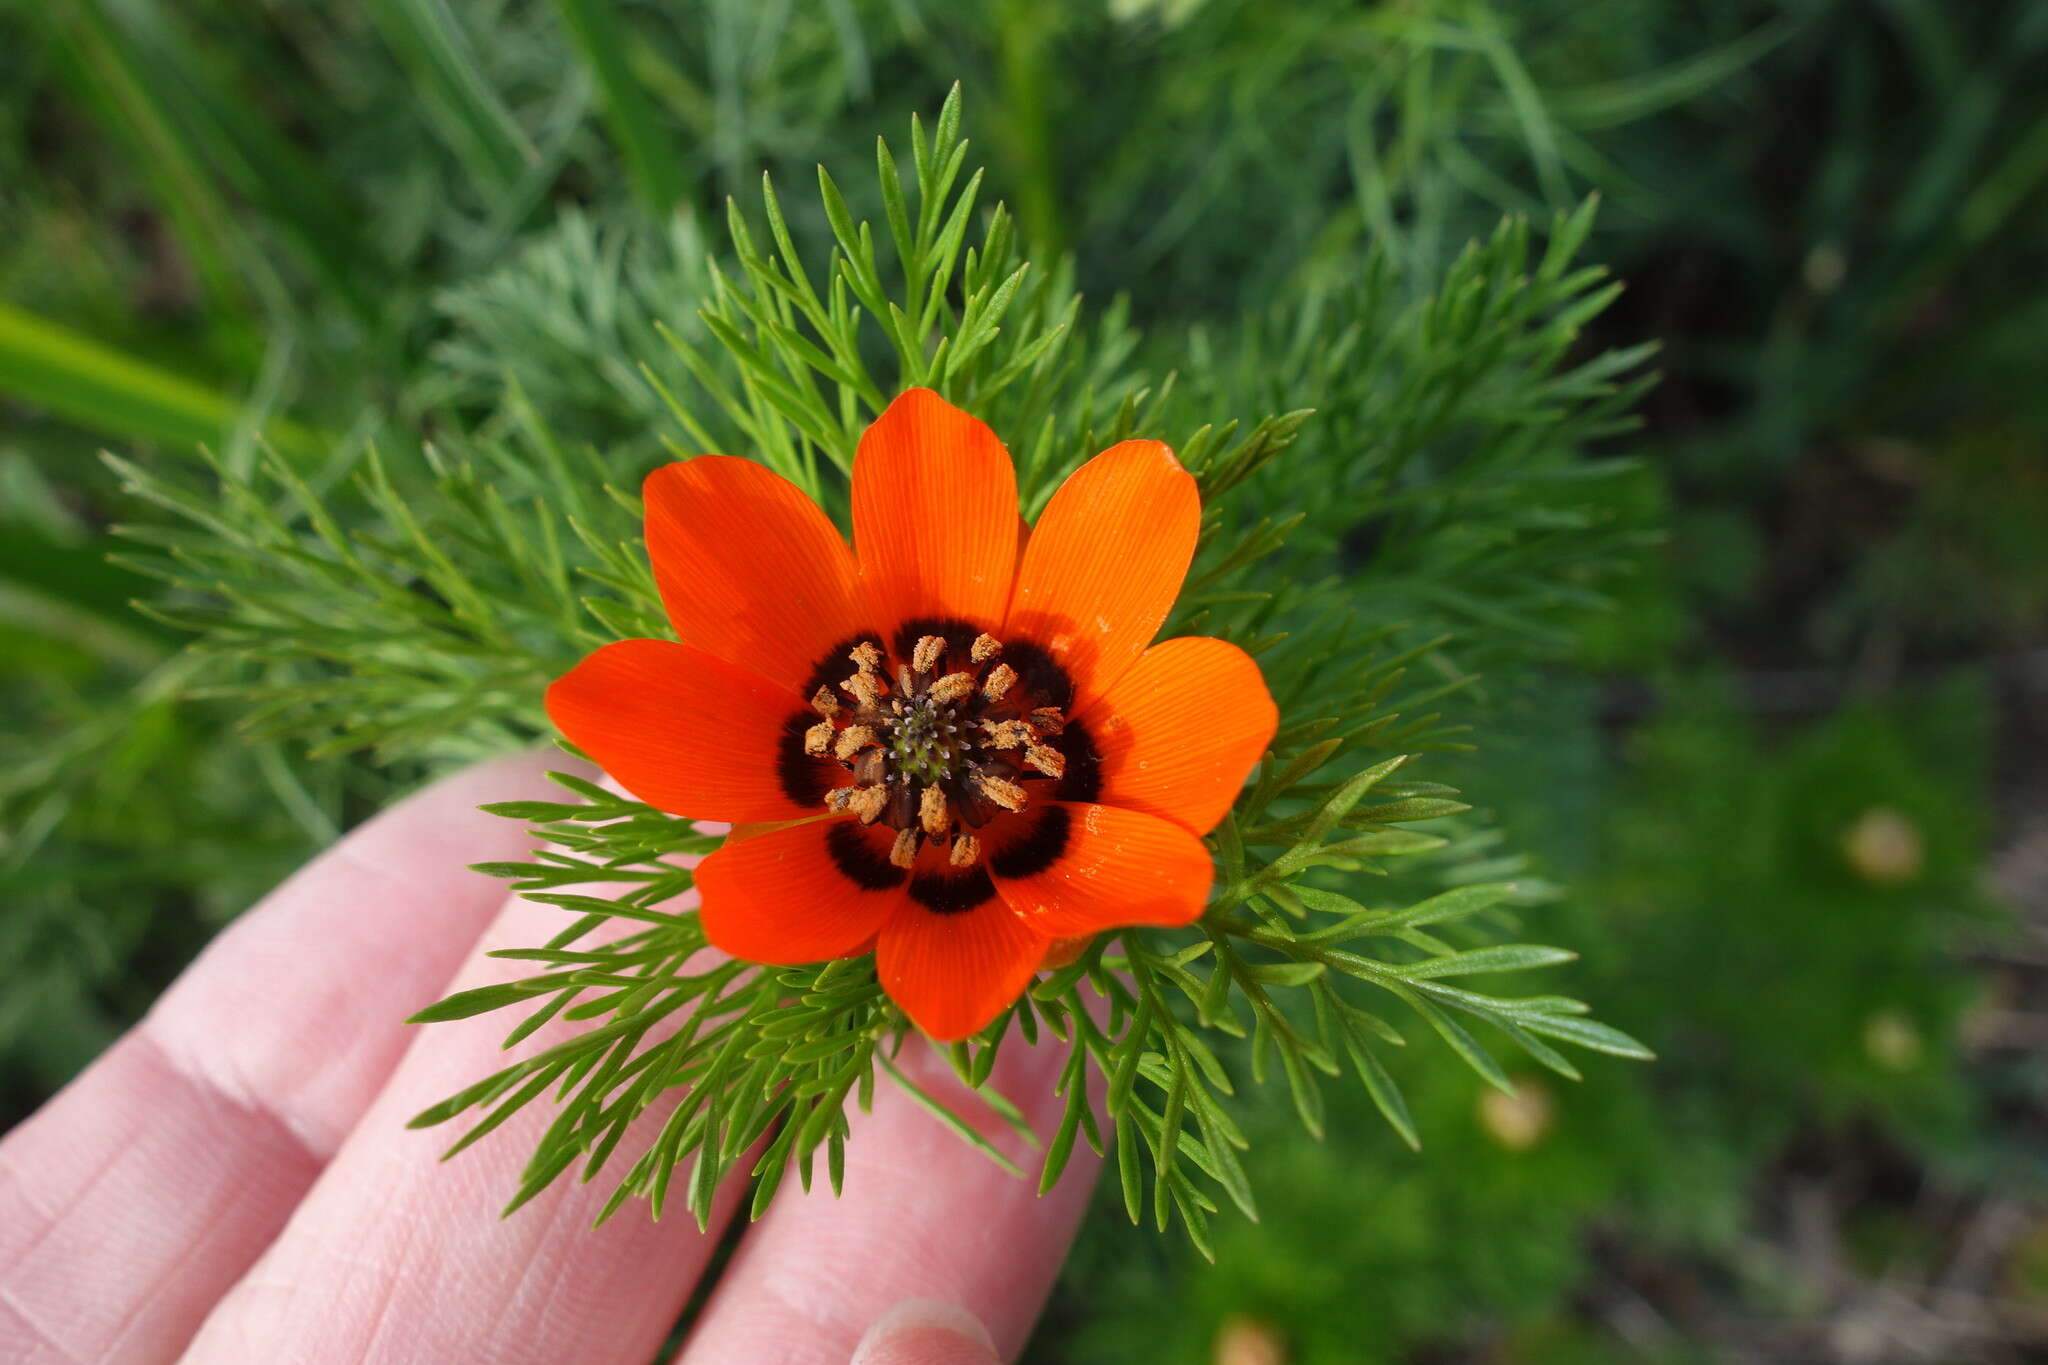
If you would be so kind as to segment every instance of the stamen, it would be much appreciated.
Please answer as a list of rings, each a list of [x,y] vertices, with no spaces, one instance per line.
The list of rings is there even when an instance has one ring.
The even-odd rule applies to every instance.
[[[1030,744],[1037,738],[1028,724],[1017,719],[998,722],[984,722],[987,746],[997,749],[1013,749]]]
[[[1001,653],[1001,643],[988,633],[982,633],[973,641],[970,651],[970,659],[977,664],[984,663]]]
[[[829,686],[821,685],[811,700],[811,707],[820,715],[828,718],[836,715],[841,708],[839,701]]]
[[[898,832],[889,854],[889,861],[896,867],[907,870],[913,867],[918,849],[918,832],[911,828],[905,828]]]
[[[848,656],[863,673],[878,671],[883,661],[883,656],[879,647],[871,641],[863,641],[855,646]]]
[[[944,836],[950,826],[950,817],[944,792],[937,785],[926,785],[921,793],[919,814],[921,826],[926,833],[935,839]]]
[[[1064,755],[1057,750],[1043,744],[1033,743],[1026,747],[1025,761],[1027,765],[1052,778],[1064,777],[1066,763]]]
[[[881,814],[887,805],[889,794],[886,786],[872,785],[854,789],[853,795],[845,802],[846,807],[859,817],[863,824],[872,824]]]
[[[949,705],[958,702],[973,694],[975,687],[975,680],[972,674],[964,672],[956,672],[945,675],[932,684],[925,695],[936,704]]]
[[[862,723],[848,727],[840,732],[834,747],[835,756],[844,761],[851,760],[862,748],[879,743],[879,736],[873,727]]]
[[[839,685],[863,707],[879,709],[882,700],[878,676],[871,672],[863,671],[845,680]]]
[[[1027,794],[1021,786],[1005,778],[983,774],[970,780],[970,785],[994,804],[1012,812],[1022,811],[1027,801]]]
[[[1017,681],[1018,675],[1010,665],[1005,663],[998,665],[989,672],[983,684],[982,694],[989,702],[999,701]]]
[[[816,757],[825,755],[831,747],[835,730],[833,723],[828,719],[819,722],[806,730],[804,738],[804,749],[807,754]]]
[[[1050,735],[1058,735],[1064,730],[1065,720],[1062,710],[1057,707],[1039,707],[1030,712],[1027,718],[1031,724],[1043,734]]]
[[[978,861],[980,854],[979,840],[972,834],[963,832],[955,838],[950,851],[949,862],[953,867],[969,867]]]
[[[907,666],[899,665],[897,672],[896,685],[901,696],[911,696],[914,691],[912,670]],[[900,713],[903,709],[903,703],[900,697],[893,704],[895,710]]]
[[[935,669],[945,649],[945,639],[936,635],[926,635],[918,639],[913,650],[912,667],[917,674],[928,674]]]

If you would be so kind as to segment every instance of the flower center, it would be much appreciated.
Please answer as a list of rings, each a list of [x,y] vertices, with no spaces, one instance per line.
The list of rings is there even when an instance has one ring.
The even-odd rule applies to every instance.
[[[896,866],[910,869],[923,842],[945,843],[953,867],[973,866],[982,854],[976,831],[1002,812],[1021,812],[1030,801],[1029,783],[1063,776],[1067,759],[1051,741],[1066,727],[1060,707],[1038,705],[991,635],[981,634],[963,652],[938,635],[923,635],[891,675],[884,672],[885,654],[878,643],[863,640],[849,652],[855,671],[835,687],[821,686],[810,704],[821,719],[804,733],[805,753],[838,761],[851,779],[826,793],[827,809],[855,814],[864,824],[882,823],[898,832],[889,857]]]

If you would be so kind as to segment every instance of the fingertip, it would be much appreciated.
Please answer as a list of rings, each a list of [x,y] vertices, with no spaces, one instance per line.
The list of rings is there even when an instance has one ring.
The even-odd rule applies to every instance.
[[[886,1311],[866,1332],[851,1357],[850,1365],[1002,1365],[987,1328],[974,1315],[955,1304],[930,1299],[910,1299]]]

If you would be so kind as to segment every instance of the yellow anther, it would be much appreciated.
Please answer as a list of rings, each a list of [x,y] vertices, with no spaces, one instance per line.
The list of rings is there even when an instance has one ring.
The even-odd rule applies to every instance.
[[[975,689],[975,680],[971,674],[964,672],[954,672],[940,678],[929,687],[927,695],[934,703],[945,705],[955,703],[971,695]]]
[[[882,699],[878,675],[870,672],[862,672],[845,679],[840,686],[863,707],[879,708]]]
[[[861,749],[879,742],[879,736],[873,727],[863,724],[849,726],[840,732],[834,746],[834,755],[842,761],[850,761]]]
[[[988,673],[982,687],[982,694],[989,702],[999,701],[1017,682],[1018,675],[1010,665],[1005,663],[998,665]]]
[[[1041,734],[1056,735],[1063,731],[1065,723],[1063,712],[1057,707],[1039,707],[1028,713],[1027,719]]]
[[[975,783],[980,793],[996,805],[1013,812],[1021,811],[1027,803],[1027,794],[1021,786],[1007,779],[993,776],[981,776]]]
[[[984,722],[984,729],[989,747],[997,749],[1012,749],[1030,744],[1036,738],[1031,727],[1022,721],[1009,720],[998,722]]]
[[[907,870],[913,866],[918,848],[918,834],[915,829],[906,828],[898,831],[890,851],[889,860],[894,866]]]
[[[926,785],[921,793],[919,814],[920,824],[924,831],[935,839],[943,836],[950,827],[950,815],[944,791],[934,785]]]
[[[807,754],[814,756],[823,756],[830,750],[836,728],[830,720],[822,720],[806,730],[804,738],[804,749]]]

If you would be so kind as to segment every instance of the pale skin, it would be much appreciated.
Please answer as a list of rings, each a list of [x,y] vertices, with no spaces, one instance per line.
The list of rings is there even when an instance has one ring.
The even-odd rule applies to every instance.
[[[130,1033],[0,1144],[0,1364],[109,1362],[121,1365],[468,1361],[642,1365],[652,1361],[706,1266],[740,1191],[729,1189],[708,1233],[677,1207],[656,1224],[637,1203],[592,1229],[611,1184],[559,1182],[508,1220],[497,1216],[546,1116],[540,1103],[447,1164],[436,1158],[458,1129],[406,1130],[409,1116],[504,1064],[505,1017],[408,1028],[403,1018],[448,991],[526,973],[531,965],[484,958],[487,948],[538,945],[562,927],[564,911],[511,897],[466,864],[521,857],[528,846],[520,825],[475,811],[479,802],[558,797],[535,756],[470,768],[392,808],[317,858],[219,937]],[[684,1365],[990,1365],[1019,1351],[1073,1236],[1098,1168],[1084,1144],[1049,1195],[995,1167],[885,1083],[870,1113],[853,1116],[843,1198],[787,1185],[765,1216],[746,1230],[676,1361]],[[1059,1113],[1051,1087],[1061,1056],[1011,1040],[993,1080],[1048,1137]],[[972,1104],[937,1057],[912,1048],[907,1065],[964,1111]],[[987,1131],[1028,1172],[1035,1154],[993,1121]]]

